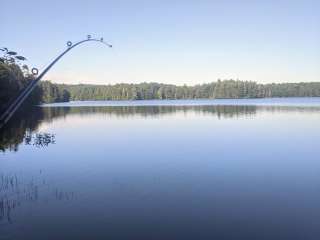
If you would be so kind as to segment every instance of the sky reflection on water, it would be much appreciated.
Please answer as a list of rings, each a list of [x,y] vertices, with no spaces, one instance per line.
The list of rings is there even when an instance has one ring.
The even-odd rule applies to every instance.
[[[65,107],[35,108],[24,115],[23,121],[18,116],[2,134],[1,145],[4,152],[0,156],[1,175],[7,185],[11,187],[10,178],[20,186],[26,186],[40,175],[50,186],[48,191],[38,186],[36,202],[19,197],[19,207],[10,208],[10,222],[6,216],[0,219],[0,238],[17,239],[85,239],[89,238],[100,239],[215,239],[319,239],[320,235],[320,164],[319,160],[320,108],[316,106],[260,106],[248,105],[220,106],[133,106]],[[54,142],[42,147],[25,144],[26,132],[34,134],[49,134],[54,136]],[[56,198],[55,191],[62,192],[66,198]],[[2,200],[9,193],[1,191]],[[34,193],[34,188],[24,190]]]

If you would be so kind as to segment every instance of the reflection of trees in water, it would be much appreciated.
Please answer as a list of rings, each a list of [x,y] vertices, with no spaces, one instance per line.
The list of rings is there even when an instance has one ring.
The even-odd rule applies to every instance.
[[[87,106],[75,107],[49,107],[45,107],[43,110],[52,116],[54,116],[53,112],[57,113],[62,115],[60,117],[68,115],[76,115],[83,116],[95,114],[106,115],[110,116],[125,117],[135,116],[150,117],[164,115],[169,115],[179,113],[190,113],[194,112],[199,113],[205,113],[221,117],[249,116],[255,114],[256,110],[256,106],[228,106],[221,105],[217,106],[101,106],[91,107]],[[60,108],[59,112],[55,111]],[[64,112],[60,110],[64,109]]]
[[[55,142],[55,136],[54,134],[46,133],[38,133],[34,134],[29,132],[25,134],[24,141],[27,146],[28,145],[32,145],[38,147],[45,147],[49,145],[50,144],[54,144]]]
[[[0,223],[13,223],[12,211],[23,204],[28,202],[37,203],[41,201],[46,202],[50,200],[72,200],[75,196],[74,192],[63,191],[57,188],[52,187],[45,179],[43,173],[40,171],[38,176],[34,176],[30,179],[26,181],[24,180],[19,181],[17,174],[1,175],[0,180]]]
[[[25,142],[25,144],[31,145],[39,147],[43,147],[47,146],[51,143],[55,143],[55,137],[53,134],[45,133],[35,133],[37,130],[41,121],[52,121],[40,107],[32,107],[22,106],[19,110],[13,117],[0,131],[0,151],[7,151],[5,150],[13,151],[17,151],[18,147],[21,143]]]
[[[101,106],[61,107],[45,107],[43,110],[46,116],[51,116],[52,118],[61,117],[65,117],[68,115],[76,115],[83,116],[95,114],[123,117],[137,116],[150,117],[164,115],[169,115],[179,113],[190,113],[195,112],[195,113],[211,115],[220,118],[227,118],[250,117],[254,115],[258,112],[316,112],[320,113],[320,107],[278,106],[266,106],[244,105],[215,105],[193,106],[168,106],[165,105],[161,106]]]
[[[39,147],[44,147],[55,142],[55,135],[47,133],[37,133],[40,123],[44,122],[49,123],[58,118],[64,118],[68,115],[76,115],[82,117],[89,115],[98,115],[113,116],[121,118],[128,118],[133,116],[148,117],[157,117],[161,116],[181,113],[186,114],[191,113],[202,114],[214,116],[220,119],[227,118],[232,118],[253,117],[258,112],[306,112],[311,113],[313,112],[320,113],[320,107],[315,107],[275,106],[233,105],[178,106],[169,106],[163,105],[161,106],[93,106],[65,107],[35,107],[29,108],[23,107],[5,127],[0,130],[0,150],[17,151],[20,144],[23,143]]]

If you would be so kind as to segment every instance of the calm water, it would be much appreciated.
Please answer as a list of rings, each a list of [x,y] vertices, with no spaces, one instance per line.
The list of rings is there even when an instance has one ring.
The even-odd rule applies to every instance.
[[[0,134],[0,239],[243,239],[304,239],[320,239],[320,98],[302,99],[224,100],[112,102],[89,102],[61,104],[22,110]]]

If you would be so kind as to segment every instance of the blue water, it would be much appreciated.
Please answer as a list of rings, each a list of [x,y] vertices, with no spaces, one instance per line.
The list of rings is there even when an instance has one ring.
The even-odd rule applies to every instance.
[[[224,100],[81,102],[62,103],[34,108],[17,116],[2,134],[0,161],[0,239],[281,239],[296,240],[320,239],[320,99],[316,98],[288,99]]]

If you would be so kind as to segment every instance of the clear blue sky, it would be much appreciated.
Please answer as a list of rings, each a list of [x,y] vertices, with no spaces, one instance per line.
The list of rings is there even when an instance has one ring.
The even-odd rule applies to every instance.
[[[279,0],[257,1],[213,1],[189,0],[179,1],[128,1],[102,1],[97,0],[83,1],[10,0],[2,2],[0,19],[1,33],[0,44],[20,53],[29,59],[28,64],[42,69],[59,53],[66,47],[66,40],[76,41],[83,39],[86,35],[101,36],[114,45],[113,50],[93,43],[81,46],[63,59],[45,77],[56,82],[75,83],[95,83],[104,84],[120,82],[132,83],[150,81],[178,84],[196,84],[230,78],[263,82],[279,82],[320,81],[320,0],[283,1]]]

